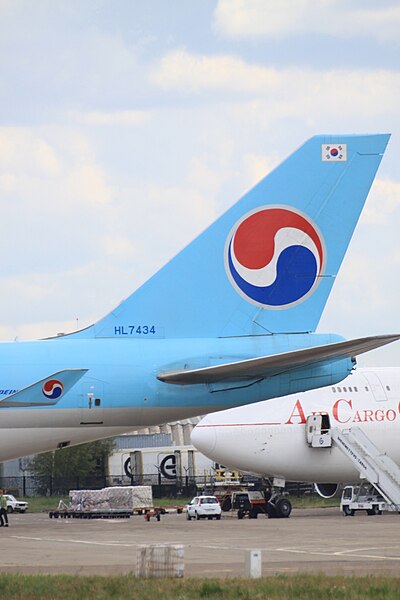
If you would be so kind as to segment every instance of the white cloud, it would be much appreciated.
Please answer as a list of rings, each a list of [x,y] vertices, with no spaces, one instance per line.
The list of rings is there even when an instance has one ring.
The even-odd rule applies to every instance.
[[[117,260],[133,260],[136,254],[134,245],[132,241],[128,238],[116,237],[110,235],[106,235],[103,239],[104,246],[108,255]]]
[[[267,89],[275,88],[281,81],[281,77],[276,69],[248,64],[239,57],[227,55],[216,56],[196,55],[183,50],[176,50],[163,57],[150,76],[152,81],[165,89],[178,89],[183,92],[203,91],[209,89],[231,91],[248,94]]]
[[[366,225],[389,224],[396,209],[400,209],[400,182],[384,179],[376,179],[373,185],[370,197],[361,217],[361,222]]]
[[[227,105],[233,107],[236,102],[238,116],[241,111],[240,118],[261,126],[279,118],[289,118],[300,115],[310,121],[325,114],[330,117],[356,114],[358,118],[397,112],[400,93],[400,72],[378,69],[335,69],[327,70],[291,68],[277,69],[247,63],[240,58],[233,56],[208,56],[191,54],[184,50],[178,50],[165,55],[154,69],[151,76],[152,80],[162,88],[176,91],[183,94],[205,92],[224,93],[228,98]],[[251,98],[247,101],[237,105],[238,99],[244,96]]]
[[[123,110],[119,111],[108,112],[100,111],[95,111],[73,115],[76,121],[83,124],[94,125],[117,126],[115,125],[132,126],[140,126],[148,123],[152,115],[151,111],[143,110]]]
[[[0,339],[5,340],[15,340],[17,344],[18,341],[42,339],[48,337],[53,337],[60,333],[70,333],[81,327],[80,326],[79,321],[73,320],[67,321],[43,321],[39,323],[26,323],[22,322],[15,327],[0,324]]]
[[[27,128],[9,127],[0,127],[0,170],[5,170],[10,166],[18,171],[22,167],[26,170],[38,172],[48,176],[58,175],[60,171],[60,164],[53,147],[41,134]]]
[[[245,155],[243,158],[243,165],[248,174],[248,179],[251,185],[254,185],[262,179],[278,165],[280,161],[278,156],[276,154],[270,155],[259,155],[250,153]]]
[[[7,173],[4,173],[0,175],[0,189],[4,192],[12,192],[16,187],[17,179],[16,175]]]
[[[278,0],[219,0],[214,13],[214,28],[218,33],[231,38],[252,38],[256,37],[277,38],[298,34],[314,34],[352,38],[360,36],[371,37],[383,41],[397,38],[400,25],[400,7],[398,2],[386,3],[381,6],[367,6],[363,0],[358,0],[351,2],[347,0]]]
[[[110,203],[113,196],[113,192],[111,187],[107,185],[104,171],[98,165],[88,164],[84,164],[78,166],[71,171],[67,178],[68,194],[72,197],[78,198],[82,201],[97,205],[102,205]]]

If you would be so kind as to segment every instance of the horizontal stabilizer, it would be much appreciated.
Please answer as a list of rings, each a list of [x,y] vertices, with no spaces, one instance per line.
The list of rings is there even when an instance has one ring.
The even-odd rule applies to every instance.
[[[89,369],[66,369],[52,374],[47,377],[36,382],[0,400],[0,408],[13,407],[50,406],[57,404],[61,397],[71,389]]]
[[[213,383],[224,381],[239,381],[265,378],[284,373],[299,368],[312,367],[327,360],[334,361],[352,357],[380,347],[400,339],[400,334],[374,336],[302,349],[288,352],[203,368],[190,370],[174,370],[158,373],[157,378],[161,381],[173,384],[184,385]]]

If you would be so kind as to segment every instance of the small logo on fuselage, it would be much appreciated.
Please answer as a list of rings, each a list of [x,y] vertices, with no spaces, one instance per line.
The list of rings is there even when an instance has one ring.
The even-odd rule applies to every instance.
[[[64,391],[64,385],[60,380],[52,379],[47,381],[43,384],[42,391],[43,395],[50,399],[56,399],[60,398]]]
[[[234,288],[249,302],[268,309],[286,309],[304,301],[315,289],[324,270],[326,259],[325,245],[321,234],[310,218],[291,207],[278,205],[260,207],[243,216],[234,226],[228,236],[225,247],[225,267],[229,278]]]

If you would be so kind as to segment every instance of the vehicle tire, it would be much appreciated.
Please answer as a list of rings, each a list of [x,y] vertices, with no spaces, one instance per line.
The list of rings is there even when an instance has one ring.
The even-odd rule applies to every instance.
[[[221,509],[225,512],[230,511],[232,508],[232,501],[230,496],[228,497],[226,497],[221,505]]]
[[[378,505],[373,505],[371,509],[370,508],[370,513],[367,514],[376,515],[381,515],[382,513],[381,509],[380,511]]]
[[[266,510],[268,518],[277,518],[276,509],[274,505],[270,503],[268,503],[266,507]]]
[[[192,517],[191,516],[188,511],[186,514],[186,518],[189,522],[190,521]]]
[[[239,519],[243,519],[244,515],[244,511],[243,511],[239,509],[237,514],[237,518]]]
[[[196,520],[200,520],[201,519],[200,515],[196,512]]]
[[[256,508],[252,508],[249,512],[249,518],[252,519],[257,519],[258,515],[258,510]]]
[[[7,513],[13,513],[14,511],[13,507],[12,506],[8,506],[7,509]]]
[[[290,501],[285,498],[280,498],[276,503],[276,513],[278,518],[288,518],[290,515],[292,510],[292,506],[290,502]]]
[[[221,515],[216,515],[216,520],[221,520]]]
[[[207,520],[211,520],[214,518],[211,516],[206,517],[209,519]]]
[[[344,505],[343,508],[343,512],[345,516],[354,516],[355,512],[355,510],[350,508],[348,505]]]

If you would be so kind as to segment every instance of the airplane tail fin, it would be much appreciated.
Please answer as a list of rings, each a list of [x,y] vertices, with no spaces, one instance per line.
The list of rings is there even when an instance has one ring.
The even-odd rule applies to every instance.
[[[215,337],[315,331],[389,139],[389,134],[370,135],[319,135],[309,140],[262,180],[167,264],[114,310],[91,327],[74,335],[83,337],[158,338]]]

